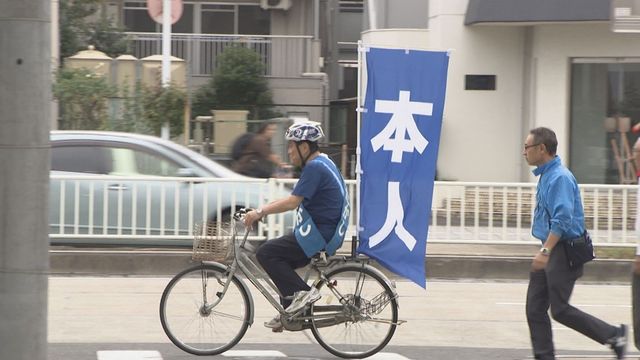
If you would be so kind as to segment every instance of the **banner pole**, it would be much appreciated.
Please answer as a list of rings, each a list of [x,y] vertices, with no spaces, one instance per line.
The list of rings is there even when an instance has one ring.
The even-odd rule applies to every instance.
[[[360,197],[361,167],[360,160],[361,162],[361,147],[360,143],[361,139],[361,130],[362,98],[362,60],[364,48],[362,40],[358,40],[358,60],[357,83],[357,102],[356,107],[357,129],[356,161],[356,205],[357,203],[356,212],[356,236],[351,240],[356,242],[355,246],[352,246],[352,254],[355,258],[355,251],[359,242],[360,236],[360,213],[361,201]]]

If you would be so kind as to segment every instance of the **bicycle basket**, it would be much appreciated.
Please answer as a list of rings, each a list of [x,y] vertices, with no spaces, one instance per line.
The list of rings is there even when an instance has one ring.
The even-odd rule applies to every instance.
[[[209,261],[224,262],[232,257],[233,249],[233,233],[232,224],[228,222],[224,223],[210,222],[200,222],[195,224],[193,234],[194,237],[192,259],[198,261]]]

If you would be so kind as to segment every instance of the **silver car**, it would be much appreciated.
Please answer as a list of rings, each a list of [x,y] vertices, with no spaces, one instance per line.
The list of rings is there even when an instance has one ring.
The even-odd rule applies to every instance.
[[[52,131],[50,136],[52,151],[50,193],[50,236],[53,244],[70,243],[92,243],[165,245],[190,243],[189,235],[195,222],[206,220],[225,220],[236,208],[261,206],[269,198],[285,197],[289,193],[282,189],[273,193],[266,181],[242,176],[207,158],[183,146],[156,137],[129,133],[93,131]],[[291,216],[287,216],[287,224],[291,224]]]

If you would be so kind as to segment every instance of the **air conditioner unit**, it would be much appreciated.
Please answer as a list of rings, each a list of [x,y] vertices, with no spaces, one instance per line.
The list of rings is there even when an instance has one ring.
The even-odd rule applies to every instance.
[[[268,10],[276,9],[279,10],[288,10],[291,6],[291,0],[260,0],[260,4],[263,9]]]

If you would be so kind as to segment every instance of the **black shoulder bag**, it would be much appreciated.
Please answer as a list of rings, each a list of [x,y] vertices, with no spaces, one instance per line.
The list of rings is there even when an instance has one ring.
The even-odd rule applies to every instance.
[[[585,230],[582,236],[562,241],[568,262],[570,267],[574,268],[582,265],[594,259],[595,257],[594,249],[592,241],[587,231]]]

